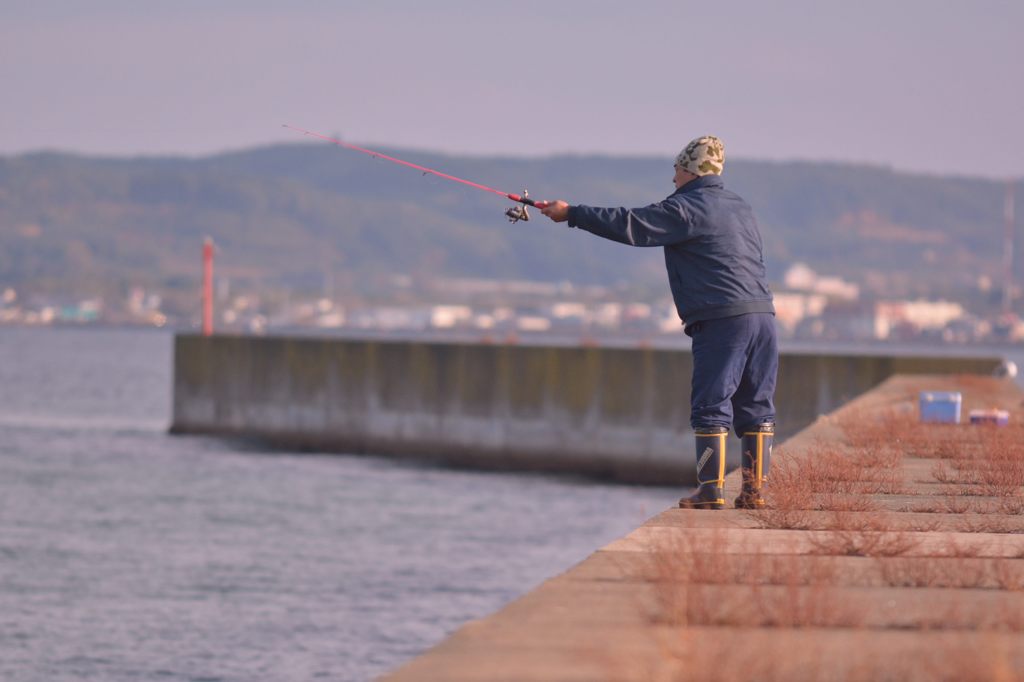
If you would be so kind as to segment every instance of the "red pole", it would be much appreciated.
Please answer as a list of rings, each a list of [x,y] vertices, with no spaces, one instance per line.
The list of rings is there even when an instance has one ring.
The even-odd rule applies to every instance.
[[[1004,260],[1004,285],[1003,308],[1004,315],[1012,312],[1013,296],[1013,272],[1015,232],[1014,219],[1014,181],[1007,181],[1004,205],[1004,219],[1005,223],[1003,252]]]
[[[212,238],[206,237],[203,243],[203,277],[202,300],[203,311],[202,324],[202,332],[203,336],[210,336],[213,332],[213,254],[214,248]]]

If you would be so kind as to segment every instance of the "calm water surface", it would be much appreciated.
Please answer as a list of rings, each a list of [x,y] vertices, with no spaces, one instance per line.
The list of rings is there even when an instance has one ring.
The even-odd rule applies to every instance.
[[[521,475],[480,474],[420,467],[374,458],[273,453],[218,439],[166,436],[170,410],[171,336],[135,331],[0,329],[0,680],[366,680],[383,673],[434,644],[469,619],[486,615],[677,500],[677,490],[623,487]]]

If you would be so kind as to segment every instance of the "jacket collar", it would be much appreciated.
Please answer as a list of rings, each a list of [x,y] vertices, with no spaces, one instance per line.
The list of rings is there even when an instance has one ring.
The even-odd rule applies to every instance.
[[[673,194],[678,194],[685,193],[690,191],[707,187],[724,187],[724,183],[720,175],[708,174],[697,178],[684,185],[680,188],[676,190]]]

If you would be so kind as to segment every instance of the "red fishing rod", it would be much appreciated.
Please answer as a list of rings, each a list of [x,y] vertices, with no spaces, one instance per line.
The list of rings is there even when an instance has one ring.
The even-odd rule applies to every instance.
[[[334,138],[287,124],[282,125],[286,128],[313,137],[321,139],[344,148],[359,152],[418,170],[425,174],[429,174],[501,196],[523,205],[522,207],[514,207],[507,210],[505,215],[514,223],[519,220],[529,220],[529,215],[524,206],[532,206],[543,210],[549,202],[531,200],[526,189],[522,195],[506,192],[413,163],[375,151],[344,142]]]

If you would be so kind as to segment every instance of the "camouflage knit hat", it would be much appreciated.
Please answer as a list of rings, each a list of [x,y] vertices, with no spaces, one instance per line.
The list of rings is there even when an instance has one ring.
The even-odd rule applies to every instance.
[[[720,175],[723,170],[725,158],[724,145],[718,137],[708,135],[697,138],[691,141],[684,150],[680,152],[676,159],[676,165],[685,170],[698,176],[702,176],[710,174]]]

